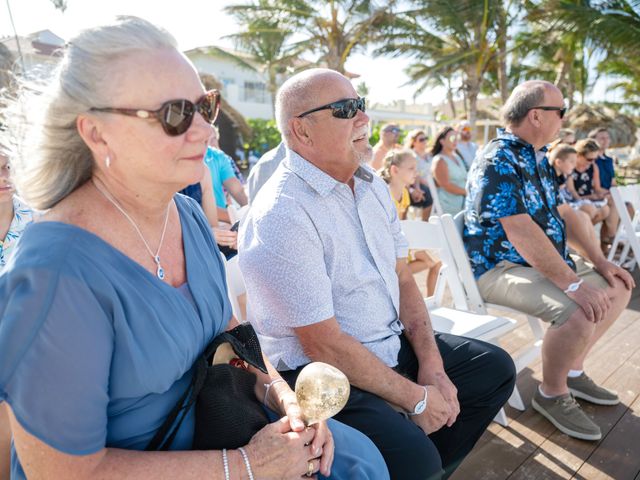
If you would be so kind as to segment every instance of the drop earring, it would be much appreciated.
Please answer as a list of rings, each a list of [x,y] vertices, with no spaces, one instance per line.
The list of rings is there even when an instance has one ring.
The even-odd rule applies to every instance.
[[[106,168],[110,168],[111,162],[110,156],[108,154],[105,158],[105,164]]]

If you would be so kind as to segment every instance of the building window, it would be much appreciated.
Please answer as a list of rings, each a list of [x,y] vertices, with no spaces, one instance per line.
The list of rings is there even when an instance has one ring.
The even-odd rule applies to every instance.
[[[260,103],[268,103],[267,93],[266,89],[266,85],[262,82],[254,82],[244,81],[244,92],[243,101],[247,102]]]

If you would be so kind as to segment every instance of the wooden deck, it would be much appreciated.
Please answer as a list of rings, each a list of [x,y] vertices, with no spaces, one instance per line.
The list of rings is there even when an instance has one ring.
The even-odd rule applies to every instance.
[[[596,406],[580,401],[584,409],[602,427],[603,437],[600,442],[590,442],[573,439],[559,432],[545,419],[528,406],[541,377],[540,361],[519,373],[517,383],[527,408],[523,413],[507,406],[506,410],[510,421],[506,429],[493,422],[471,453],[452,477],[452,480],[489,479],[523,479],[640,480],[640,275],[636,269],[634,275],[637,285],[628,308],[595,347],[585,365],[586,371],[597,382],[618,391],[622,403],[612,407]],[[502,346],[513,355],[532,337],[524,319],[519,319],[520,326],[504,339]]]

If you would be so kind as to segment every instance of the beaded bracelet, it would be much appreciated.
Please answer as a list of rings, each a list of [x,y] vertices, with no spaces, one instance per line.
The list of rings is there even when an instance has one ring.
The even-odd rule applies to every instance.
[[[248,476],[250,480],[254,480],[254,478],[249,460],[248,456],[246,452],[243,447],[239,447],[238,449],[240,452],[243,458]]]
[[[230,480],[229,463],[228,465],[227,449],[223,448],[222,452],[223,466],[224,470],[225,480]]]
[[[270,390],[273,385],[280,382],[284,382],[285,381],[281,378],[277,378],[272,381],[268,384],[263,384],[266,388],[266,389],[263,400],[263,404],[266,405],[268,396]]]

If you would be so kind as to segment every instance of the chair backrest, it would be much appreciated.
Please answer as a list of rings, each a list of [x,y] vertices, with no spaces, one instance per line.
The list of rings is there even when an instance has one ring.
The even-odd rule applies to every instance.
[[[232,308],[233,313],[240,324],[246,320],[240,307],[239,297],[244,294],[246,294],[246,287],[238,261],[238,254],[227,261],[221,253],[224,260],[225,266],[228,295]]]
[[[614,204],[620,218],[620,227],[626,234],[626,239],[629,243],[634,253],[636,259],[640,258],[640,241],[636,233],[636,228],[640,222],[640,209],[637,208],[638,200],[638,194],[640,191],[638,185],[631,185],[629,186],[620,186],[612,187],[610,191]],[[625,204],[626,199],[634,206],[635,214],[633,219],[630,217]],[[636,202],[634,205],[634,199]]]
[[[431,194],[433,200],[432,209],[432,215],[441,215],[443,212],[439,198],[438,194],[437,187],[433,178],[432,175],[428,175],[426,178],[427,185]]]
[[[427,303],[430,308],[442,305],[445,286],[449,286],[454,302],[455,308],[461,310],[468,310],[464,289],[459,283],[458,276],[455,271],[456,267],[456,263],[452,256],[443,232],[441,226],[436,221],[432,222],[426,222],[418,220],[403,220],[400,224],[409,244],[409,248],[413,250],[436,250],[439,258],[442,263],[434,295],[427,300]],[[438,217],[430,217],[433,219]]]
[[[465,292],[468,309],[476,313],[487,314],[487,309],[478,289],[463,241],[464,217],[464,212],[460,212],[454,217],[448,214],[442,215],[437,220],[441,225],[452,255],[456,263],[455,270],[459,278],[459,281]]]

